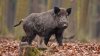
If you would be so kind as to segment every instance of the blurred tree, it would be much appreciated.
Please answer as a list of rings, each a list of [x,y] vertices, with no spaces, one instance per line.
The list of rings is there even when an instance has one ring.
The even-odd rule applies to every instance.
[[[47,10],[51,9],[52,7],[52,1],[54,0],[47,0]]]
[[[56,6],[59,7],[61,6],[61,0],[53,0],[52,5],[53,3],[52,7]]]
[[[71,4],[71,0],[61,0],[61,7],[67,8],[71,6],[72,2]]]
[[[94,37],[95,33],[94,34],[95,30],[94,31],[95,28],[95,12],[96,8],[95,10],[96,6],[96,2],[95,4],[96,0],[94,1],[95,0],[90,0],[89,3],[89,15],[88,13],[89,17],[88,15],[89,21],[89,33],[90,37]]]
[[[20,20],[21,19],[25,17],[29,14],[29,6],[28,8],[29,4],[29,0],[17,0],[17,4],[16,13],[16,18]]]
[[[77,27],[78,31],[77,29],[78,33],[78,37],[81,37],[83,39],[87,38],[89,33],[88,30],[88,25],[89,27],[88,21],[88,17],[87,19],[88,15],[88,12],[89,0],[78,0],[78,16],[77,14],[78,18],[77,17],[78,21],[77,25],[78,23],[78,29]]]
[[[0,1],[0,13],[1,11],[0,16],[0,35],[2,31],[2,15],[3,17],[2,13],[3,15],[2,9],[2,5],[1,0]]]
[[[41,12],[48,10],[47,9],[47,0],[42,0],[40,1],[41,5],[40,3]]]
[[[89,33],[90,37],[94,37],[92,38],[96,37],[100,37],[100,11],[99,13],[100,9],[99,11],[100,7],[100,3],[99,5],[100,1],[100,0],[90,0],[89,3]]]
[[[5,17],[5,12],[6,4],[6,0],[0,0],[0,34],[3,35],[7,33],[8,32],[7,29],[4,19]]]
[[[13,27],[15,18],[16,8],[16,4],[17,0],[7,0],[7,5],[6,10],[5,21],[7,25],[8,30],[11,32],[13,31]]]
[[[97,8],[96,12],[97,12],[96,25],[96,37],[100,37],[100,0],[97,0]]]
[[[34,13],[42,11],[41,10],[40,8],[39,5],[40,7],[39,0],[29,0],[30,2],[29,3],[30,5],[29,6],[30,8],[29,13],[35,12]]]

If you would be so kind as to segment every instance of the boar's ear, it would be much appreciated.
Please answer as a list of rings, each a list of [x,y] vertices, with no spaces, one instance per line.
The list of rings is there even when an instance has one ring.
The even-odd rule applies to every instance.
[[[58,7],[54,7],[54,13],[57,14],[61,11],[60,10]]]
[[[71,13],[71,9],[73,8],[69,8],[65,11],[68,13],[68,17]]]

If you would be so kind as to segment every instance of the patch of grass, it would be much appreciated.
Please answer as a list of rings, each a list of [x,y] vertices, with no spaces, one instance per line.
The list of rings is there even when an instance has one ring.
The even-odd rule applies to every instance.
[[[28,47],[29,52],[27,52],[28,54],[26,55],[31,56],[40,56],[40,51],[36,48],[34,48]]]
[[[39,49],[34,47],[25,45],[26,46],[21,46],[20,52],[21,51],[20,55],[23,56],[40,56],[41,54]]]

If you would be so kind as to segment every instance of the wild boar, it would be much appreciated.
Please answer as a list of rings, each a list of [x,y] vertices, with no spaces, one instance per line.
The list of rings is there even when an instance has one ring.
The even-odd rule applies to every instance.
[[[40,39],[40,44],[39,44],[40,46],[43,42],[46,46],[47,45],[49,40],[51,36],[51,35],[55,34],[56,39],[58,44],[61,46],[62,44],[63,34],[64,30],[68,27],[68,23],[67,16],[69,16],[71,13],[71,8],[66,9],[64,8],[54,7],[54,9],[49,10],[45,12],[37,13],[32,13],[23,19],[17,24],[13,27],[15,27],[19,25],[23,22],[23,28],[26,34],[27,35],[23,36],[21,41],[24,42],[28,42],[28,44],[31,44],[32,40],[34,39],[36,35],[40,36],[41,40]]]

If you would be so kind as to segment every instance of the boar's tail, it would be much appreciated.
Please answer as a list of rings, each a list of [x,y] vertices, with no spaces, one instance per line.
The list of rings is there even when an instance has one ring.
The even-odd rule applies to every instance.
[[[21,19],[21,20],[18,24],[14,25],[14,27],[19,26],[23,21],[23,19]]]

